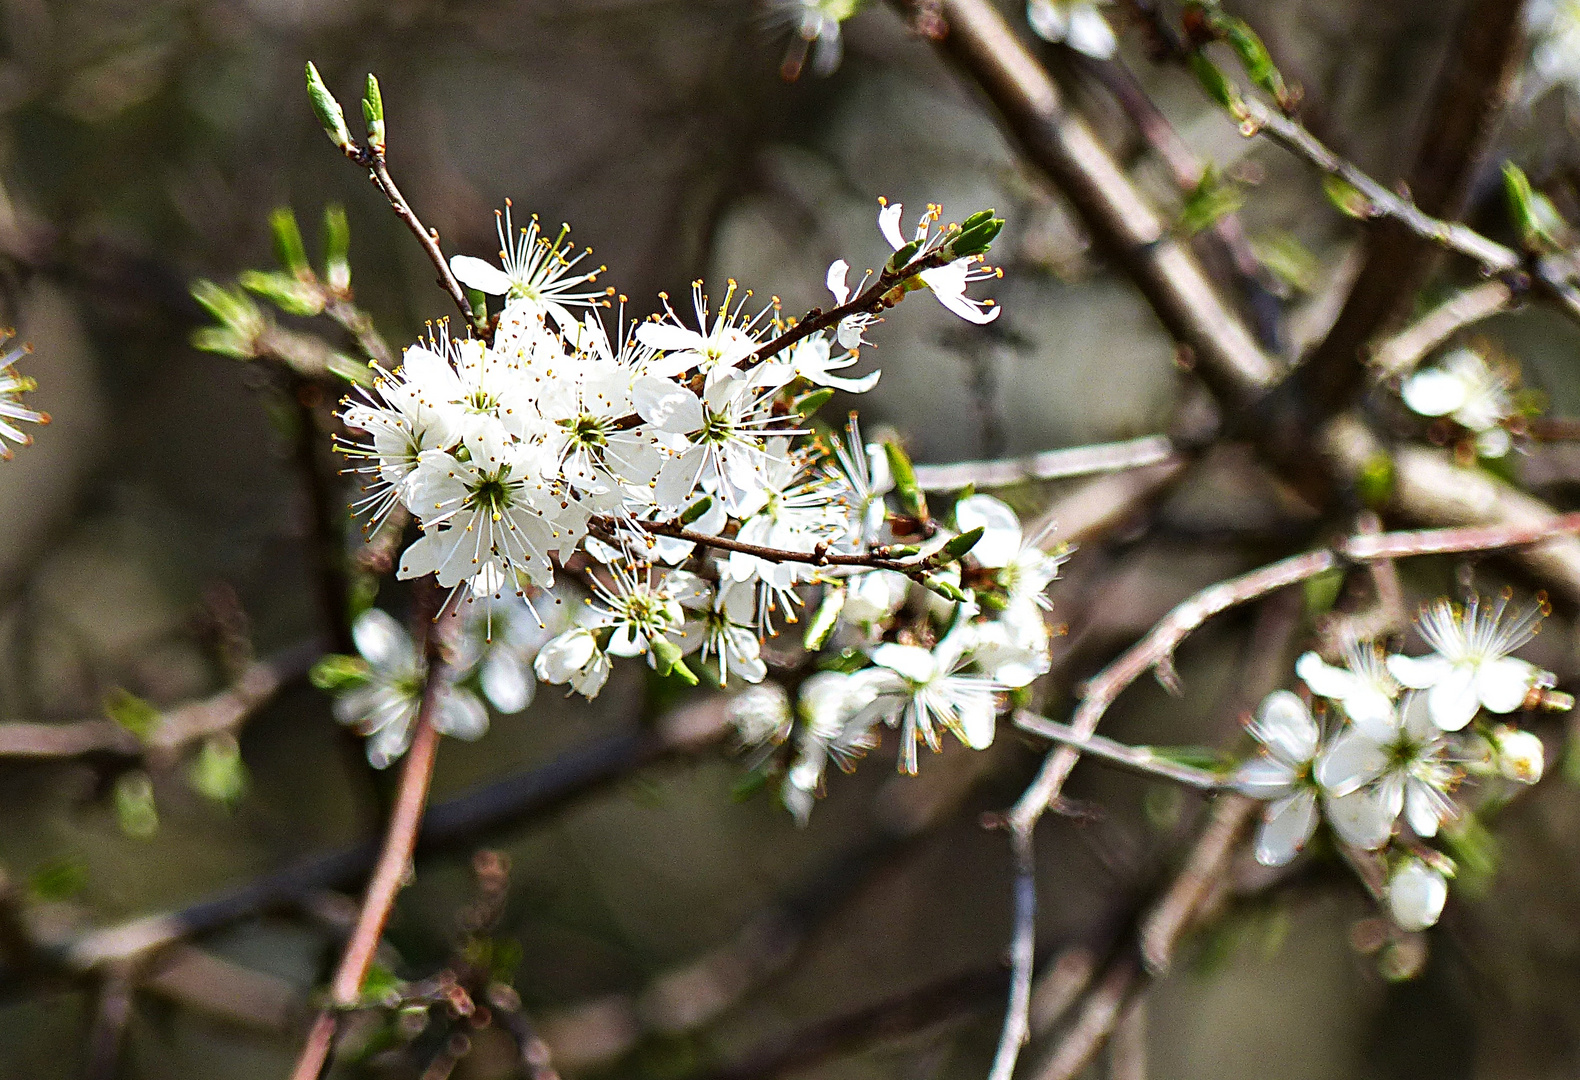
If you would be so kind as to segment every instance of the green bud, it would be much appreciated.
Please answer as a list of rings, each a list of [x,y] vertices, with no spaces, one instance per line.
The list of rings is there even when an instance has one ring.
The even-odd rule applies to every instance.
[[[467,287],[465,291],[472,316],[475,322],[486,323],[488,319],[487,304],[487,298],[485,294],[478,290]]]
[[[1288,99],[1288,88],[1261,39],[1242,19],[1223,15],[1217,21],[1224,38],[1239,57],[1251,81],[1272,96],[1282,106]]]
[[[944,545],[942,553],[948,561],[958,560],[967,554],[981,539],[985,530],[985,526],[978,526],[953,538]]]
[[[1550,200],[1544,195],[1534,190],[1523,170],[1511,162],[1504,162],[1505,189],[1511,216],[1524,246],[1529,250],[1550,252],[1563,248],[1562,234],[1567,232],[1567,226]]]
[[[813,653],[823,647],[835,626],[846,601],[846,591],[843,585],[835,585],[828,588],[821,604],[809,623],[803,638],[803,647]]]
[[[792,410],[805,419],[812,417],[817,411],[833,397],[835,392],[833,388],[823,387],[812,391],[804,395],[795,401]]]
[[[379,84],[375,76],[370,72],[367,77],[365,93],[362,101],[362,105],[368,136],[368,145],[377,154],[382,155],[386,148],[384,111]]]
[[[307,317],[322,313],[324,306],[324,297],[316,285],[286,273],[249,270],[243,271],[238,280],[243,288],[269,301],[288,314]]]
[[[191,284],[191,293],[197,302],[225,327],[244,337],[252,337],[262,331],[264,324],[262,313],[246,294],[239,290],[228,290],[211,281],[200,279]]]
[[[315,65],[309,61],[306,66],[306,82],[311,105],[326,133],[334,145],[344,151],[352,147],[352,139],[345,121],[342,107],[325,85]]]
[[[106,696],[102,705],[106,716],[141,740],[147,739],[161,723],[161,712],[154,705],[121,687],[115,687]]]
[[[1238,120],[1244,119],[1246,113],[1243,100],[1237,87],[1199,50],[1190,55],[1190,65],[1200,84],[1209,97],[1226,109]]]
[[[1392,497],[1395,483],[1395,466],[1388,454],[1380,452],[1371,457],[1363,464],[1355,481],[1357,491],[1363,503],[1369,507],[1380,508],[1386,505]]]
[[[918,520],[929,520],[929,515],[925,497],[918,484],[912,463],[902,447],[893,440],[887,440],[883,445],[894,481],[897,495],[905,512]]]
[[[349,288],[351,281],[351,272],[349,264],[349,225],[344,207],[339,204],[330,204],[325,208],[323,226],[325,279],[332,290],[343,291]]]
[[[668,675],[678,665],[683,665],[683,652],[674,641],[662,635],[649,638],[649,647],[656,663],[655,667],[660,675]]]
[[[293,210],[288,206],[281,206],[272,211],[269,220],[275,254],[283,269],[298,277],[311,278],[313,273],[308,261],[302,236]]]
[[[195,349],[244,360],[253,359],[256,352],[252,338],[241,337],[229,329],[218,327],[204,327],[193,331],[189,339]]]
[[[1005,223],[1003,218],[990,217],[989,219],[978,224],[963,228],[960,234],[948,244],[948,254],[951,260],[985,253],[1001,231]]]
[[[960,228],[962,232],[967,232],[975,227],[993,219],[995,214],[993,208],[973,213],[961,222]]]
[[[922,240],[912,240],[894,252],[886,265],[886,271],[897,274],[913,261],[922,246]]]
[[[365,362],[340,352],[331,353],[325,367],[329,373],[353,385],[371,387],[374,382],[373,373]]]
[[[1326,197],[1340,212],[1350,217],[1363,220],[1373,217],[1376,211],[1372,203],[1362,192],[1347,181],[1338,176],[1330,174],[1324,177],[1322,184]]]
[[[686,508],[679,517],[679,523],[683,526],[688,526],[694,523],[709,511],[712,505],[712,496],[706,496]]]
[[[927,589],[944,598],[957,603],[965,602],[970,599],[969,595],[953,583],[938,575],[927,575],[920,583]]]
[[[310,670],[309,677],[314,686],[325,691],[336,692],[365,685],[370,676],[370,667],[361,657],[339,654],[329,654],[318,660]]]
[[[150,839],[158,830],[159,822],[152,783],[146,772],[134,771],[125,774],[116,782],[113,793],[113,806],[119,826],[126,835],[140,839]]]
[[[1238,210],[1244,204],[1244,197],[1238,186],[1222,177],[1215,167],[1209,164],[1196,185],[1186,197],[1177,224],[1178,231],[1186,236],[1193,236],[1211,226],[1223,217]]]
[[[233,735],[221,734],[206,740],[188,770],[188,779],[194,790],[209,798],[227,805],[232,805],[240,799],[246,790],[248,778],[236,739]]]

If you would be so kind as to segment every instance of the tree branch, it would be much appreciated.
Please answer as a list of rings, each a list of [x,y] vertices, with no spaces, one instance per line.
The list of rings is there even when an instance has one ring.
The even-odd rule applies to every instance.
[[[1426,356],[1464,328],[1509,309],[1515,303],[1515,291],[1505,280],[1492,280],[1458,292],[1417,320],[1377,345],[1370,356],[1374,376],[1378,381],[1405,376]]]
[[[1169,780],[1201,791],[1217,791],[1226,787],[1223,778],[1213,772],[1188,766],[1158,755],[1149,747],[1124,744],[1097,734],[1082,736],[1071,727],[1024,710],[1017,710],[1013,717],[1016,727],[1070,747],[1090,756],[1113,763],[1143,774]]]
[[[936,465],[915,465],[915,471],[919,487],[928,492],[948,492],[971,486],[982,488],[1007,486],[1028,481],[1063,479],[1140,468],[1168,461],[1175,454],[1173,443],[1167,436],[1155,435],[1125,441],[1046,451],[1023,458],[991,461],[973,461]]]

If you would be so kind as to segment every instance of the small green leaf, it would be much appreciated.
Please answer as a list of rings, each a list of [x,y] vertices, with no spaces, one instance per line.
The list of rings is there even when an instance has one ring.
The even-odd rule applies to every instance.
[[[1524,245],[1529,250],[1547,252],[1560,250],[1564,246],[1563,237],[1569,232],[1568,227],[1551,201],[1544,195],[1533,189],[1525,173],[1512,162],[1505,162],[1503,167],[1506,193],[1511,216]]]
[[[391,1007],[399,1003],[408,984],[393,973],[388,967],[375,962],[370,967],[361,987],[361,999],[369,1004]]]
[[[1324,176],[1322,183],[1324,193],[1332,205],[1345,215],[1360,220],[1368,219],[1375,216],[1376,209],[1369,199],[1359,190],[1338,175],[1329,174]]]
[[[1392,498],[1395,481],[1395,469],[1392,459],[1384,452],[1379,452],[1368,459],[1363,465],[1355,480],[1357,492],[1365,505],[1374,509],[1384,507]]]
[[[322,293],[314,284],[293,275],[282,272],[247,270],[242,272],[238,280],[242,287],[274,304],[286,314],[307,317],[318,315],[324,310],[325,299]]]
[[[835,392],[833,388],[823,387],[809,392],[796,400],[792,406],[792,410],[805,419],[811,417],[833,397]]]
[[[1184,236],[1193,236],[1210,227],[1221,218],[1238,210],[1244,205],[1244,196],[1239,186],[1223,177],[1214,166],[1209,165],[1196,185],[1186,197],[1176,227]]]
[[[467,287],[465,292],[470,310],[474,321],[481,323],[486,323],[488,319],[487,296],[479,290]]]
[[[1246,114],[1244,103],[1239,90],[1210,59],[1198,50],[1190,54],[1190,65],[1200,84],[1209,97],[1227,110],[1238,120],[1243,119]]]
[[[893,274],[901,271],[913,261],[922,247],[922,240],[913,240],[896,250],[886,265],[886,269]]]
[[[981,539],[985,531],[985,526],[978,526],[953,538],[944,545],[942,553],[947,560],[952,561],[958,560],[970,552]]]
[[[962,603],[970,600],[970,595],[962,590],[954,583],[939,575],[927,575],[920,583],[927,589],[944,598],[957,603]]]
[[[883,446],[895,484],[895,489],[903,510],[918,520],[929,520],[929,515],[925,495],[920,488],[910,458],[896,441],[891,439],[884,442]]]
[[[371,670],[365,660],[360,657],[340,654],[329,654],[319,659],[310,670],[310,680],[315,687],[330,692],[339,692],[364,685],[370,677]]]
[[[834,629],[845,604],[847,589],[841,584],[829,586],[818,609],[810,621],[804,634],[803,645],[806,650],[815,652],[821,649]]]
[[[374,153],[384,154],[386,136],[384,110],[379,84],[374,74],[368,73],[362,105],[368,136],[368,143]]]
[[[79,859],[64,857],[51,860],[35,870],[29,881],[29,890],[33,897],[41,901],[59,901],[72,899],[84,890],[88,883],[88,869],[86,863]]]
[[[123,688],[115,687],[106,694],[103,704],[105,715],[141,740],[147,739],[160,724],[162,716],[160,710],[147,701]]]
[[[686,508],[678,518],[680,526],[688,526],[694,523],[704,516],[712,508],[712,496],[705,496]]]
[[[349,288],[351,281],[351,271],[349,263],[349,225],[344,206],[333,202],[325,207],[323,226],[325,280],[331,289],[343,292]]]
[[[315,65],[309,61],[306,66],[306,82],[311,105],[325,132],[335,146],[344,151],[352,145],[351,135],[346,124],[342,107],[325,85]]]
[[[229,806],[235,804],[245,792],[248,784],[247,770],[241,756],[238,743],[234,736],[227,733],[215,736],[206,740],[189,767],[188,778],[194,790],[209,798]]]
[[[1252,82],[1275,98],[1281,105],[1288,100],[1288,88],[1261,39],[1244,20],[1230,16],[1219,16],[1218,26],[1225,39],[1238,56]]]
[[[263,316],[255,303],[241,290],[231,290],[205,279],[199,279],[192,284],[190,291],[196,301],[202,306],[223,326],[244,337],[255,336],[263,327]]]
[[[1230,764],[1223,754],[1209,747],[1195,746],[1152,746],[1140,747],[1158,758],[1192,768],[1212,772],[1227,772]]]
[[[1305,293],[1312,293],[1320,282],[1321,267],[1318,258],[1292,234],[1281,230],[1272,230],[1250,239],[1252,250],[1258,261],[1277,279],[1293,289]]]
[[[118,823],[123,833],[133,838],[148,839],[157,833],[159,822],[152,783],[147,773],[140,771],[134,771],[122,775],[116,782],[113,792],[113,805]]]
[[[1304,595],[1307,612],[1314,616],[1323,614],[1332,610],[1339,597],[1345,574],[1342,569],[1333,569],[1307,579],[1303,584]]]
[[[244,339],[228,329],[217,327],[203,327],[194,330],[190,336],[190,342],[195,349],[227,356],[238,359],[253,359],[257,353],[252,339]]]
[[[295,276],[311,278],[312,272],[305,250],[305,246],[295,214],[289,206],[281,206],[272,211],[269,220],[275,255],[283,269]]]

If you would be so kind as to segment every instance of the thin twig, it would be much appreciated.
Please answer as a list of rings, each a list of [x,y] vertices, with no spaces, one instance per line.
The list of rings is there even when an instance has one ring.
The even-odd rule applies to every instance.
[[[1458,331],[1510,308],[1515,300],[1515,292],[1505,280],[1491,280],[1458,292],[1417,320],[1377,345],[1371,356],[1373,372],[1378,381],[1408,374],[1428,354],[1446,342]]]
[[[1030,1034],[1029,1016],[1035,955],[1035,928],[1037,897],[1032,832],[1028,829],[1012,829],[1010,835],[1015,870],[1014,895],[1014,927],[1010,951],[1011,975],[1009,999],[989,1080],[1011,1080],[1020,1053]]]
[[[842,554],[826,551],[827,545],[820,545],[811,552],[772,548],[743,542],[730,538],[695,532],[675,523],[639,522],[634,525],[649,534],[683,540],[721,550],[746,554],[771,562],[803,564],[817,566],[843,566],[882,569],[914,576],[932,567],[930,559],[898,559],[875,554]],[[589,521],[589,534],[607,542],[618,543],[620,538],[613,521],[595,518]]]
[[[1117,1022],[1117,1027],[1110,1043],[1108,1080],[1147,1080],[1147,1010],[1145,997],[1136,996],[1124,1009]]]
[[[1024,710],[1019,710],[1013,715],[1016,727],[1076,749],[1089,756],[1114,763],[1135,771],[1175,782],[1198,790],[1216,791],[1225,787],[1225,781],[1221,776],[1207,770],[1196,768],[1162,757],[1149,747],[1127,745],[1098,734],[1082,736],[1069,726]]]
[[[939,465],[915,465],[918,485],[925,491],[940,492],[959,490],[969,485],[979,488],[1001,487],[1028,481],[1061,479],[1115,472],[1158,464],[1168,460],[1176,453],[1172,441],[1166,436],[1157,435],[1117,442],[1046,451],[1023,458],[992,461],[971,461]]]
[[[426,633],[425,650],[428,666],[411,742],[405,758],[384,843],[362,902],[358,919],[329,989],[330,1006],[318,1014],[294,1071],[292,1080],[317,1080],[328,1061],[340,1011],[356,1005],[396,898],[406,879],[417,842],[439,742],[433,719],[448,675],[444,653],[446,630],[452,620],[444,619],[433,625]]]

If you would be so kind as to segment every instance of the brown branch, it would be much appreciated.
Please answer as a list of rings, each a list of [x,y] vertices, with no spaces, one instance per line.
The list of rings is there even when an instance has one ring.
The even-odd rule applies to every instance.
[[[1216,791],[1225,787],[1225,780],[1215,773],[1181,764],[1158,754],[1149,747],[1124,744],[1097,734],[1081,735],[1069,726],[1024,710],[1018,710],[1013,717],[1015,725],[1021,729],[1075,749],[1088,756],[1119,765],[1145,775],[1158,777],[1202,791]]]
[[[1013,891],[1014,901],[1013,931],[1010,949],[1011,973],[1008,1004],[992,1066],[988,1080],[1011,1080],[1021,1050],[1030,1037],[1030,1010],[1035,949],[1035,926],[1037,903],[1033,839],[1029,829],[1012,829],[1010,835],[1015,870]]]
[[[169,754],[200,738],[232,730],[269,701],[285,685],[303,676],[323,650],[316,641],[290,648],[268,659],[251,663],[230,688],[214,696],[176,707],[164,713],[143,740],[111,720],[88,720],[62,724],[22,722],[0,722],[0,757],[61,758],[97,753],[135,757],[151,750]]]
[[[1515,301],[1515,292],[1506,281],[1492,280],[1458,292],[1417,320],[1377,345],[1370,356],[1374,377],[1379,380],[1398,377],[1409,373],[1423,358],[1464,328],[1509,309]]]
[[[406,754],[384,843],[363,899],[358,918],[329,989],[330,1005],[317,1016],[293,1073],[293,1080],[317,1080],[327,1064],[341,1011],[356,1005],[398,893],[407,878],[424,813],[439,740],[433,721],[448,674],[444,652],[453,619],[442,619],[426,629],[424,646],[428,667],[410,746]],[[431,596],[420,607],[437,606],[438,600]],[[418,612],[419,623],[428,623],[428,613]],[[427,593],[436,594],[439,587],[429,584]]]
[[[1175,453],[1172,441],[1166,436],[1156,435],[1118,442],[1046,451],[1023,458],[988,461],[971,461],[937,465],[921,464],[914,466],[918,484],[926,492],[948,492],[972,486],[979,488],[1000,487],[1024,482],[1071,478],[1141,468],[1169,461]]]
[[[931,568],[933,564],[931,558],[905,560],[874,554],[840,554],[827,551],[827,544],[821,544],[810,553],[773,548],[741,542],[730,538],[694,532],[674,523],[639,522],[633,523],[643,531],[653,535],[683,540],[721,550],[746,554],[772,562],[827,566],[861,567],[888,570],[912,576]],[[588,525],[589,534],[605,542],[618,543],[620,538],[615,523],[609,519],[593,518]]]
[[[320,406],[324,388],[318,381],[290,375],[285,390],[290,399],[295,418],[293,445],[294,463],[303,498],[307,501],[309,530],[306,553],[320,611],[319,615],[332,652],[347,654],[356,652],[351,631],[350,592],[344,532],[348,521],[338,471],[322,455],[331,442],[320,425]]]
[[[1226,305],[1189,250],[1176,238],[1079,116],[1069,109],[1056,85],[1002,17],[986,0],[891,0],[904,14],[937,16],[940,49],[984,91],[1007,130],[1031,162],[1046,173],[1071,202],[1099,244],[1123,264],[1170,333],[1190,350],[1197,372],[1227,400],[1242,403],[1269,389],[1281,374],[1279,364],[1261,349],[1239,318]]]
[[[1477,169],[1495,133],[1521,58],[1523,3],[1518,0],[1471,0],[1463,9],[1421,125],[1421,145],[1406,183],[1421,211],[1436,217],[1454,219],[1463,213]],[[1309,372],[1305,380],[1320,411],[1331,414],[1347,403],[1364,381],[1360,349],[1401,314],[1429,275],[1437,259],[1433,243],[1387,223],[1368,233],[1366,260],[1335,326],[1308,360]]]

